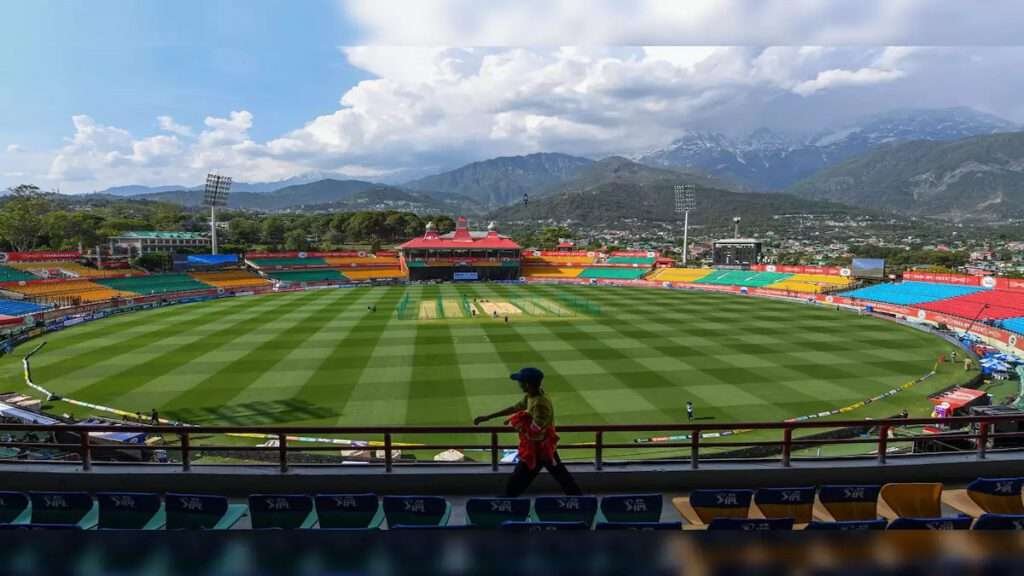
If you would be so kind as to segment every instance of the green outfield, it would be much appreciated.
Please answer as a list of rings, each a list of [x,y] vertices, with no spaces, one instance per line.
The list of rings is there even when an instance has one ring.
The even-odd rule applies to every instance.
[[[781,420],[854,403],[920,377],[932,369],[939,354],[953,348],[946,342],[911,328],[826,307],[708,293],[613,287],[467,284],[457,285],[336,289],[239,298],[155,309],[102,320],[45,336],[47,348],[33,360],[34,381],[61,395],[133,411],[159,409],[162,415],[194,424],[460,425],[515,402],[520,396],[508,373],[525,365],[536,365],[547,373],[546,386],[556,404],[558,423],[656,423],[685,421],[684,402],[692,400],[698,417],[709,422]],[[964,371],[947,368],[935,377],[888,400],[848,413],[853,419],[891,415],[903,407],[918,415],[928,412],[926,394],[964,377]],[[27,345],[0,361],[4,390],[25,390],[19,364]],[[84,409],[55,404],[55,410],[81,413]]]

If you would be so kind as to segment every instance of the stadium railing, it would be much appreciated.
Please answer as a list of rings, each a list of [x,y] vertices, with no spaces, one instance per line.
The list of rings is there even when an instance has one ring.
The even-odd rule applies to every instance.
[[[996,432],[995,425],[1024,422],[1023,415],[986,415],[945,418],[906,418],[871,420],[814,420],[783,422],[739,422],[714,424],[567,425],[559,428],[560,434],[593,434],[593,440],[588,442],[563,442],[561,451],[590,451],[593,455],[591,462],[596,471],[605,465],[605,451],[614,449],[651,450],[680,449],[693,469],[716,458],[714,450],[771,447],[778,450],[777,457],[763,457],[760,461],[773,461],[782,467],[791,467],[794,451],[818,447],[858,444],[873,445],[877,452],[874,457],[880,465],[886,464],[889,444],[939,439],[947,444],[968,443],[972,448],[960,452],[973,452],[978,460],[984,460],[989,451],[1014,450],[989,446],[996,441],[1024,437],[1024,432]],[[274,454],[281,473],[289,470],[289,453],[338,452],[338,444],[306,442],[299,439],[316,439],[315,434],[380,439],[362,442],[363,449],[383,451],[383,468],[390,473],[396,465],[395,451],[399,450],[432,451],[455,449],[488,452],[491,470],[498,470],[503,451],[517,448],[515,444],[501,442],[501,435],[512,436],[507,427],[441,426],[345,427],[275,426],[189,426],[124,424],[115,428],[119,432],[144,432],[179,438],[179,444],[150,447],[180,454],[180,461],[156,465],[179,466],[185,471],[190,470],[196,453],[260,452]],[[4,423],[0,425],[0,438],[11,438],[11,433],[24,432],[41,433],[66,440],[77,435],[78,443],[60,442],[43,443],[7,440],[0,442],[0,447],[27,449],[49,448],[77,454],[79,459],[66,462],[90,471],[96,453],[110,452],[116,448],[92,441],[92,433],[112,432],[109,425],[55,425]],[[193,444],[195,437],[246,435],[274,441],[271,445],[250,446]],[[797,437],[797,433],[841,429],[856,428],[872,433],[853,438]],[[605,441],[606,433],[674,433],[652,442]],[[897,439],[890,436],[892,430],[914,426],[945,426],[951,431],[943,434],[901,434]],[[739,434],[725,435],[721,433],[735,430],[779,432],[780,440],[744,440]],[[467,436],[467,441],[410,444],[408,439],[439,434],[449,437]],[[489,435],[489,443],[478,443],[481,435]]]

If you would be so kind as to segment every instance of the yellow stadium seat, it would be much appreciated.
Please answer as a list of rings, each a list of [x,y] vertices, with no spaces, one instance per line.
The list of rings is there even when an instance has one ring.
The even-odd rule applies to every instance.
[[[401,278],[405,277],[405,273],[399,268],[373,268],[351,269],[341,268],[340,272],[345,276],[351,280],[356,281],[378,279]]]
[[[942,516],[941,500],[943,488],[943,483],[890,483],[882,486],[878,505],[878,512],[889,521],[898,517],[911,518],[936,518]]]
[[[224,271],[196,272],[191,274],[192,277],[201,282],[215,287],[227,290],[232,289],[252,288],[269,285],[270,281],[252,272],[244,270],[226,270]]]
[[[795,274],[785,279],[767,286],[767,288],[786,291],[802,293],[820,293],[829,290],[840,289],[848,287],[852,283],[850,279],[842,276],[818,274]]]
[[[44,277],[49,275],[51,271],[61,271],[67,276],[83,278],[101,278],[121,276],[125,274],[126,270],[101,270],[85,266],[73,261],[55,261],[53,262],[37,262],[9,263],[8,266]]]
[[[573,267],[589,265],[595,263],[596,257],[591,257],[584,255],[554,255],[534,256],[528,252],[524,252],[522,258],[524,265],[557,266]]]
[[[397,256],[391,257],[384,257],[366,256],[360,257],[356,256],[354,257],[325,257],[324,259],[330,267],[355,267],[378,266],[399,267],[399,259]]]
[[[12,290],[29,297],[49,302],[58,302],[65,300],[77,298],[84,302],[95,302],[108,300],[117,297],[131,297],[135,294],[115,290],[87,280],[70,280],[61,282],[46,282],[32,283],[10,288]]]
[[[713,269],[707,268],[661,268],[655,270],[652,274],[648,276],[648,280],[662,282],[693,282],[702,278],[713,272]]]
[[[551,278],[555,279],[562,278],[576,278],[583,272],[584,268],[580,267],[563,267],[541,266],[524,266],[521,271],[521,275],[528,278]]]

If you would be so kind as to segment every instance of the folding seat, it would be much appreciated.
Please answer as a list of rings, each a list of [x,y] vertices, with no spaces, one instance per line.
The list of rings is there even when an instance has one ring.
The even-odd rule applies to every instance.
[[[230,504],[225,496],[175,493],[166,493],[165,498],[165,506],[168,529],[208,529],[223,530],[230,529],[244,516],[248,513],[248,506],[244,504]]]
[[[619,495],[602,497],[600,501],[600,514],[598,521],[621,523],[655,523],[660,521],[662,509],[663,498],[661,494],[639,494],[635,495]]]
[[[927,517],[923,518],[915,517],[900,517],[893,520],[889,523],[887,530],[966,530],[970,528],[973,520],[970,516],[960,515],[962,516],[942,517]]]
[[[537,497],[534,501],[534,514],[537,519],[544,522],[582,522],[589,528],[593,523],[598,507],[598,499],[593,496],[560,496],[556,497]]]
[[[882,486],[879,494],[878,511],[880,515],[891,521],[896,518],[938,518],[942,516],[941,505],[941,496],[943,487],[942,483],[890,483]]]
[[[253,529],[286,529],[309,528],[315,524],[317,519],[312,498],[307,495],[281,494],[252,494],[248,499]]]
[[[529,498],[472,498],[466,501],[466,512],[469,523],[474,526],[493,528],[500,526],[503,522],[516,521],[526,521],[529,516],[531,503]]]
[[[720,517],[712,519],[707,527],[708,530],[721,531],[780,531],[792,530],[794,523],[793,518],[750,519],[739,518]]]
[[[977,518],[986,513],[1009,515],[1024,515],[1024,499],[1022,499],[1022,486],[1024,486],[1024,477],[995,479],[987,478],[979,478],[971,482],[965,489],[945,490],[942,496],[942,502],[961,513]]]
[[[384,517],[377,494],[321,494],[314,497],[316,513],[320,529],[379,529]]]
[[[499,528],[503,531],[516,532],[535,532],[558,531],[588,531],[590,528],[588,524],[582,521],[549,521],[527,522],[510,521],[502,523]]]
[[[815,520],[811,522],[806,526],[806,530],[819,531],[858,531],[885,530],[887,523],[885,519],[876,519],[874,520],[856,520],[834,521],[823,521]]]
[[[150,530],[163,528],[166,523],[166,514],[159,494],[153,493],[96,493],[99,509],[98,528],[103,529],[135,529]]]
[[[754,497],[754,501],[757,511],[765,518],[771,519],[776,518],[792,518],[796,524],[807,524],[813,519],[813,507],[815,496],[815,487],[775,488],[767,488],[756,490]]]
[[[814,508],[814,517],[819,520],[852,521],[873,521],[879,518],[877,507],[878,496],[881,488],[879,485],[824,485],[819,488],[816,502]]]
[[[30,501],[26,494],[18,492],[0,492],[0,525],[5,524],[25,524],[29,522],[31,517]]]
[[[383,509],[389,528],[399,525],[447,525],[451,509],[450,505],[445,498],[433,496],[383,496]]]
[[[97,525],[98,517],[98,505],[87,492],[29,492],[32,507],[31,520],[32,524],[73,524],[85,529],[91,529]]]
[[[594,529],[600,531],[620,530],[643,531],[658,531],[662,530],[671,531],[678,531],[682,529],[682,523],[678,521],[674,522],[597,522]]]
[[[703,526],[718,518],[748,519],[750,515],[750,505],[753,498],[753,491],[748,489],[702,489],[692,491],[688,497],[678,497],[673,499],[673,505],[680,513],[690,526],[698,527]]]
[[[1002,514],[984,513],[974,523],[972,530],[1024,530],[1024,515],[1010,514]]]

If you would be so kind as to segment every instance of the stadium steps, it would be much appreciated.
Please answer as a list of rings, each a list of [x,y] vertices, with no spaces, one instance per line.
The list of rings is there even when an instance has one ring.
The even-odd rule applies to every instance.
[[[922,308],[933,311],[971,319],[975,318],[997,320],[1019,317],[1024,317],[1024,292],[1017,292],[1002,290],[983,290],[962,296],[921,304]]]
[[[267,268],[291,268],[304,267],[327,266],[327,261],[321,257],[296,258],[255,258],[246,260],[255,267],[260,269]]]
[[[578,278],[593,279],[632,280],[636,280],[641,278],[650,270],[647,268],[615,268],[590,267],[583,269]]]
[[[767,286],[767,288],[786,291],[804,293],[820,293],[825,291],[845,288],[850,286],[852,282],[849,278],[836,275],[814,274],[795,274],[790,277]]]
[[[695,281],[695,283],[704,284],[722,285],[746,287],[766,287],[770,285],[791,278],[791,274],[771,272],[758,272],[742,270],[716,270],[713,272]]]
[[[714,270],[709,268],[658,268],[647,278],[652,281],[665,282],[686,282],[688,283],[695,282],[705,277],[714,272]]]
[[[964,286],[936,283],[908,281],[896,284],[879,284],[850,291],[842,295],[846,297],[899,305],[918,305],[977,293],[986,290],[980,287]]]
[[[291,270],[268,272],[269,276],[274,279],[285,282],[344,282],[347,278],[339,270],[323,268],[325,269],[301,270]]]
[[[187,274],[161,274],[135,277],[98,279],[96,282],[114,290],[142,295],[163,294],[177,292],[183,292],[203,290],[209,290],[211,286],[196,280]]]

